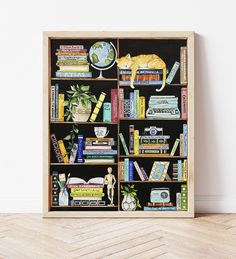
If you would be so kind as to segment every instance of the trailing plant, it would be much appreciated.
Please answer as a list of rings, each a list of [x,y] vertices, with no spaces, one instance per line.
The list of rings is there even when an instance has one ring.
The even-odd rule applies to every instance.
[[[66,110],[65,114],[66,120],[67,121],[71,120],[74,116],[74,114],[76,111],[76,107],[81,103],[84,108],[87,109],[91,103],[97,103],[97,99],[95,95],[92,95],[91,91],[90,93],[90,86],[88,85],[83,85],[79,86],[77,83],[76,85],[72,85],[70,86],[71,90],[66,91],[67,93],[67,100],[64,101],[64,106],[67,107]]]
[[[67,155],[71,155],[72,153],[72,149],[74,144],[77,143],[77,139],[79,131],[78,126],[76,125],[72,125],[72,129],[67,136],[64,137],[63,140],[67,141],[68,145],[66,148],[67,152]]]
[[[121,192],[123,196],[128,195],[132,196],[135,200],[136,202],[137,208],[141,208],[141,207],[137,194],[138,190],[134,188],[136,187],[133,185],[129,185],[125,186],[121,185]]]

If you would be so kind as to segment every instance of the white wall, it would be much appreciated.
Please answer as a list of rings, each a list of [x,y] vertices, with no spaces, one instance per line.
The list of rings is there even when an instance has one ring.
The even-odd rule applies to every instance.
[[[5,1],[0,4],[0,50],[1,54],[0,67],[0,109],[1,113],[0,142],[0,212],[40,212],[42,199],[42,71],[42,31],[49,30],[150,30],[154,31],[171,30],[193,30],[197,33],[196,42],[196,143],[195,156],[196,174],[196,208],[198,212],[236,212],[236,179],[235,160],[236,132],[235,99],[236,91],[235,82],[236,38],[234,24],[236,24],[234,0],[216,1],[192,1],[186,0],[170,1],[93,1],[63,1],[59,0],[47,1],[37,1],[24,0],[20,1]]]

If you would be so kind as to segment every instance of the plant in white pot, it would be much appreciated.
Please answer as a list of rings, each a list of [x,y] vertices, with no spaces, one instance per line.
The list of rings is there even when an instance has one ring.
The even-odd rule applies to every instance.
[[[91,113],[92,105],[92,103],[97,103],[97,99],[96,96],[91,94],[89,85],[80,85],[82,86],[76,85],[72,85],[70,88],[72,89],[65,92],[67,92],[67,98],[64,102],[64,106],[66,107],[66,111],[64,116],[66,117],[66,121],[70,121],[71,119],[75,122],[85,122],[88,120]]]
[[[125,186],[121,185],[121,192],[124,197],[123,198],[121,205],[123,210],[126,211],[134,211],[138,208],[142,208],[141,207],[139,200],[137,196],[137,191],[139,190],[136,190],[134,185],[129,185]]]

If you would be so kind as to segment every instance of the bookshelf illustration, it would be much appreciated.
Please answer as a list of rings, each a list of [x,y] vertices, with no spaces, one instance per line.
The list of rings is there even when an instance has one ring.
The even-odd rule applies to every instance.
[[[44,88],[43,167],[43,217],[194,217],[194,32],[44,32]]]

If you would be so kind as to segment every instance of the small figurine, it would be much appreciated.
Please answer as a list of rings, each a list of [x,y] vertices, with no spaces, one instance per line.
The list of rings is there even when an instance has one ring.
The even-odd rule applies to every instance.
[[[112,167],[108,167],[107,171],[108,173],[109,174],[105,175],[104,180],[104,184],[107,184],[107,194],[108,198],[110,201],[110,206],[114,206],[113,202],[114,196],[114,190],[116,182],[115,176],[112,173]]]

